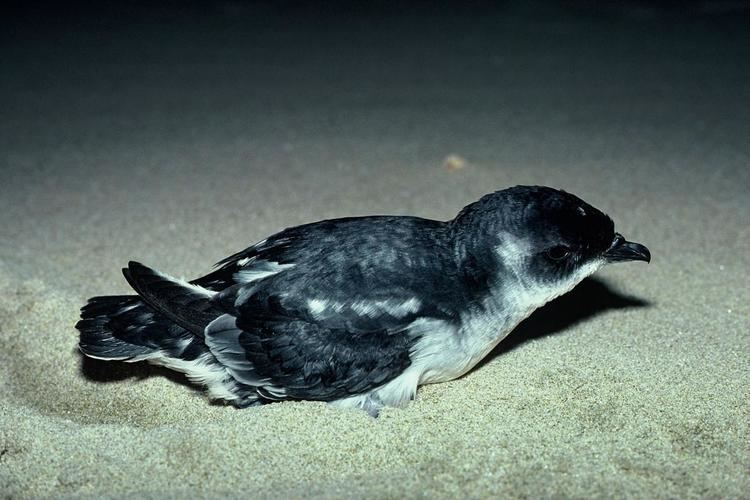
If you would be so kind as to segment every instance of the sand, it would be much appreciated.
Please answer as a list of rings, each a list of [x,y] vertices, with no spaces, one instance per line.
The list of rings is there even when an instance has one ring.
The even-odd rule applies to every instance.
[[[0,169],[0,496],[92,498],[246,497],[263,498],[709,497],[744,498],[750,490],[749,405],[750,355],[750,145],[746,110],[750,108],[750,42],[733,13],[652,9],[646,7],[602,12],[509,4],[490,15],[461,10],[445,16],[408,11],[395,19],[378,13],[322,16],[293,6],[285,15],[240,2],[183,11],[143,8],[131,17],[112,14],[100,20],[27,16],[4,36],[0,56]],[[76,352],[78,308],[92,295],[128,292],[118,269],[133,258],[177,276],[194,277],[209,270],[212,263],[284,227],[324,218],[375,213],[411,214],[444,220],[489,190],[530,183],[563,187],[611,214],[623,235],[650,246],[654,262],[611,266],[535,314],[476,369],[457,381],[421,388],[417,400],[405,409],[387,409],[378,419],[312,402],[290,402],[243,410],[212,404],[180,375],[145,365],[86,361]]]

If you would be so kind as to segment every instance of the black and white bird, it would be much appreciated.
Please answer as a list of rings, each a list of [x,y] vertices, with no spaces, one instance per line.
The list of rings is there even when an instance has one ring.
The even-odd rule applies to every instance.
[[[402,406],[415,397],[418,385],[453,380],[470,370],[535,309],[567,291],[607,263],[651,259],[647,247],[623,239],[608,216],[572,194],[546,187],[518,186],[487,195],[464,208],[454,219],[446,222],[406,216],[370,216],[327,220],[289,228],[219,262],[214,271],[189,283],[131,261],[123,273],[137,295],[93,297],[81,310],[80,351],[92,358],[133,362],[143,360],[185,373],[190,380],[207,388],[209,397],[242,407],[280,400],[319,400],[338,406],[361,408],[375,416],[383,406]]]

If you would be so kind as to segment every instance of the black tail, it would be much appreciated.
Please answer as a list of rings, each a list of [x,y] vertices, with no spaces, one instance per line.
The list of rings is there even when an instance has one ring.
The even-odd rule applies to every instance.
[[[174,324],[154,311],[137,296],[102,296],[91,298],[81,310],[81,320],[75,325],[80,333],[79,349],[88,356],[100,359],[134,361],[148,359],[158,354],[175,355],[186,355],[185,349],[195,336]]]
[[[80,335],[79,349],[87,356],[98,359],[134,362],[143,360],[185,373],[190,380],[206,387],[211,398],[225,400],[239,407],[259,404],[258,394],[254,388],[238,383],[216,359],[205,344],[202,337],[191,332],[148,304],[139,296],[101,296],[91,298],[81,310],[81,318],[76,325]],[[204,320],[205,311],[199,310],[198,319]]]

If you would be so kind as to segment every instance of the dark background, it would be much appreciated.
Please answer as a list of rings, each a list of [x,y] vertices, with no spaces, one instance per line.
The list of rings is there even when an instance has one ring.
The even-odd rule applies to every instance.
[[[11,496],[243,497],[435,498],[590,497],[747,498],[748,484],[748,362],[750,246],[750,34],[746,2],[595,2],[513,1],[444,3],[163,2],[17,3],[0,13],[0,490]],[[131,259],[188,279],[208,272],[212,263],[285,227],[327,218],[388,212],[447,220],[486,192],[517,184],[541,184],[564,188],[611,215],[620,233],[649,247],[653,262],[608,266],[566,296],[535,313],[477,369],[458,380],[421,388],[416,402],[375,419],[315,403],[281,403],[243,411],[208,403],[201,393],[162,372],[124,363],[82,363],[75,326],[81,305],[92,295],[131,293],[119,270]]]

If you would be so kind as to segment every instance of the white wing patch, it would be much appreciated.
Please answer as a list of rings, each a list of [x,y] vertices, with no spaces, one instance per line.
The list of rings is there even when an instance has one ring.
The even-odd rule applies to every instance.
[[[360,314],[374,318],[386,313],[394,317],[403,317],[419,310],[421,303],[417,298],[413,297],[405,301],[401,301],[390,299],[370,301],[366,300],[355,301],[351,305],[351,309]]]
[[[248,284],[276,274],[286,269],[294,267],[294,264],[279,264],[272,261],[248,259],[243,259],[237,263],[245,267],[234,274],[234,278],[237,283]]]
[[[395,299],[375,300],[359,300],[348,302],[333,301],[322,299],[311,299],[307,301],[308,308],[316,319],[322,319],[342,312],[346,309],[350,309],[360,315],[374,318],[386,314],[396,318],[400,318],[419,311],[422,304],[420,300],[414,297],[404,301]]]
[[[340,312],[343,308],[343,304],[336,302],[329,301],[321,299],[311,299],[307,301],[310,312],[317,317],[321,317],[326,310],[330,308],[335,310],[336,312]]]

